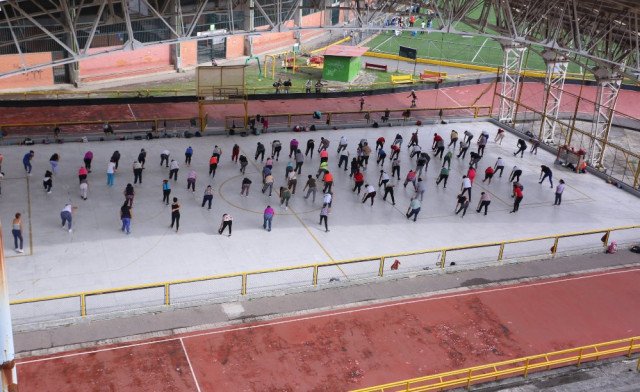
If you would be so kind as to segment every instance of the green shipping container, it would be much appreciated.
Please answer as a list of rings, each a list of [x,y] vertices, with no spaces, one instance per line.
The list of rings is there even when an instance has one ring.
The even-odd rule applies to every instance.
[[[362,55],[369,49],[366,47],[359,47],[335,45],[327,49],[324,54],[323,79],[344,82],[350,82],[356,78],[361,68],[361,61]]]

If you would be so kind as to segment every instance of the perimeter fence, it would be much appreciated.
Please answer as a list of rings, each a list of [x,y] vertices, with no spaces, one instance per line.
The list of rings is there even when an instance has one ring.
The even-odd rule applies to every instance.
[[[330,262],[237,273],[158,283],[11,301],[11,312],[14,325],[58,321],[80,317],[106,315],[110,313],[137,310],[153,311],[170,306],[183,306],[196,303],[233,301],[246,296],[261,296],[272,293],[296,292],[349,284],[358,284],[422,274],[445,272],[516,261],[574,253],[587,253],[604,249],[612,240],[622,245],[640,240],[640,225],[629,226],[520,239],[433,249]]]

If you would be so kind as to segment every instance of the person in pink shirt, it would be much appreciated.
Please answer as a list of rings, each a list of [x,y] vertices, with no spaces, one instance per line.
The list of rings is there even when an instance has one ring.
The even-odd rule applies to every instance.
[[[83,180],[86,180],[88,172],[86,167],[81,167],[78,172],[79,183],[80,182],[81,184]]]
[[[290,141],[290,151],[289,158],[290,158],[295,155],[296,152],[298,148],[299,142],[295,138]]]
[[[263,228],[268,230],[269,232],[271,231],[272,219],[275,214],[274,210],[273,209],[269,204],[264,211],[264,217]]]
[[[405,189],[407,185],[410,181],[413,185],[415,189],[416,187],[416,172],[412,170],[410,170],[407,175],[404,184]]]

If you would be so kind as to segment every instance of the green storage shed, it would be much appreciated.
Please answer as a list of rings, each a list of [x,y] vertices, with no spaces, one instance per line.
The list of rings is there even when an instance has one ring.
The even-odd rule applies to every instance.
[[[324,53],[323,79],[344,82],[350,82],[357,76],[361,68],[361,56],[370,49],[367,47],[360,47],[335,45],[328,48]]]

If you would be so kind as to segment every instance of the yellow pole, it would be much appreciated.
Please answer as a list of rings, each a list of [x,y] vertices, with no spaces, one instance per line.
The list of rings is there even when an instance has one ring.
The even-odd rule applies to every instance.
[[[171,305],[170,304],[169,284],[167,284],[169,283],[165,284],[165,305],[167,306]]]
[[[444,250],[442,250],[442,255],[441,266],[442,270],[445,266],[446,254],[446,251],[447,253],[446,249]]]
[[[246,273],[242,275],[242,294],[243,296],[246,295],[246,289],[247,275]]]
[[[81,304],[81,316],[84,317],[86,316],[86,305],[85,294],[83,294],[80,296]]]

